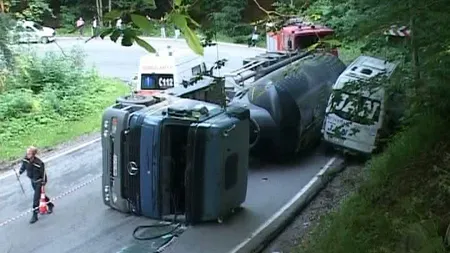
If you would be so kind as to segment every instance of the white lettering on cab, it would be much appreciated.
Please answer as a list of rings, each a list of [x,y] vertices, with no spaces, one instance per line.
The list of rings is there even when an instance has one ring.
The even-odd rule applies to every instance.
[[[159,86],[162,87],[173,87],[173,79],[171,78],[160,78],[159,81]]]
[[[362,117],[364,116],[368,119],[372,120],[375,116],[375,115],[380,108],[381,104],[379,101],[375,101],[363,98],[365,100],[363,108],[360,108],[360,109],[357,115]],[[352,112],[356,109],[354,104],[352,100],[348,98],[350,98],[348,94],[342,94],[342,100],[336,105],[334,109],[337,111],[340,111],[348,113]]]

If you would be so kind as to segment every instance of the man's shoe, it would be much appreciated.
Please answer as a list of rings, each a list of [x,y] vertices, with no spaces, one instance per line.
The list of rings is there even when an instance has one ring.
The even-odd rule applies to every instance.
[[[37,213],[33,213],[33,215],[30,221],[30,224],[32,224],[38,221],[38,218]]]
[[[54,204],[52,203],[48,203],[48,214],[51,214],[53,212]]]

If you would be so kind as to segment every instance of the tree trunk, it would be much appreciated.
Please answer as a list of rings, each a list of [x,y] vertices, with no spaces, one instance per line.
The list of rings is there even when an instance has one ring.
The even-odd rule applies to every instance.
[[[108,12],[111,12],[112,8],[112,1],[110,0],[108,0]],[[112,24],[111,23],[110,21],[109,24],[110,28]]]
[[[96,5],[97,13],[98,23],[100,27],[103,26],[103,13],[102,0],[96,0]]]
[[[0,11],[1,13],[5,13],[5,8],[3,0],[0,0]]]
[[[100,25],[103,26],[103,0],[98,0],[99,4],[99,13]]]
[[[420,83],[421,77],[420,66],[419,55],[419,51],[416,38],[416,14],[414,8],[413,1],[411,0],[409,1],[410,15],[410,39],[411,47],[412,65],[414,77],[415,88],[417,89]]]
[[[96,5],[97,17],[98,22],[101,23],[100,16],[99,4],[99,0],[95,0]]]

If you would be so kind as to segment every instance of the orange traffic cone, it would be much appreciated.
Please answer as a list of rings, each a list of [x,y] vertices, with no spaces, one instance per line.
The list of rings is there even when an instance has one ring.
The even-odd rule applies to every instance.
[[[39,210],[40,214],[47,214],[48,212],[48,207],[47,202],[45,196],[45,189],[43,185],[41,188],[41,194],[40,199]]]

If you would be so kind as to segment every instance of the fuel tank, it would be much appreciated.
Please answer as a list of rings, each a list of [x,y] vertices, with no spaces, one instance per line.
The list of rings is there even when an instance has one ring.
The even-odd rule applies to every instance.
[[[269,68],[260,70],[269,74],[258,78],[249,88],[237,93],[230,103],[232,105],[239,105],[249,108],[251,117],[250,128],[250,154],[255,157],[282,160],[289,159],[308,145],[312,139],[320,139],[320,129],[324,119],[327,101],[331,93],[332,86],[347,66],[337,57],[328,53],[314,53],[307,55],[273,71]]]

